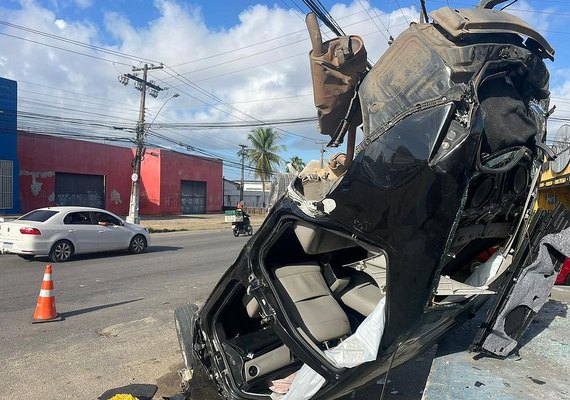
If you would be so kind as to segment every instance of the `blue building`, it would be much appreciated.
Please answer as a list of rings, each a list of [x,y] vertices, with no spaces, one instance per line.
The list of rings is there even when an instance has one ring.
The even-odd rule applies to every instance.
[[[0,78],[0,215],[5,214],[14,214],[20,212],[19,191],[19,165],[17,155],[17,82],[11,80]]]

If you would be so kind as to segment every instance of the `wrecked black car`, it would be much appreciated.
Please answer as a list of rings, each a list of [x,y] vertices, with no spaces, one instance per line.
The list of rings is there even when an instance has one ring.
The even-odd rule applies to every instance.
[[[176,310],[176,326],[186,365],[195,376],[189,385],[210,385],[225,399],[336,399],[388,373],[389,369],[413,359],[488,300],[496,301],[490,323],[498,321],[508,299],[512,299],[518,277],[536,259],[540,241],[545,234],[561,232],[569,223],[560,215],[532,212],[541,168],[552,154],[544,144],[549,110],[549,75],[543,59],[553,59],[554,51],[540,34],[514,15],[491,9],[495,2],[483,1],[478,8],[457,10],[445,7],[431,13],[432,22],[413,24],[397,38],[375,66],[368,70],[362,38],[348,36],[321,43],[317,24],[308,21],[314,48],[310,56],[321,132],[331,136],[331,146],[340,145],[348,132],[347,149],[323,167],[309,163],[271,209],[264,223],[224,275],[200,310],[192,304]],[[501,317],[507,340],[515,341],[547,298],[561,254],[552,243],[552,266],[536,275],[543,292],[534,296],[532,304],[515,303],[516,315]],[[499,337],[487,351],[506,353],[512,344],[502,345]],[[362,123],[363,141],[354,147],[355,128]],[[475,350],[485,350],[485,339],[490,332],[483,332]]]

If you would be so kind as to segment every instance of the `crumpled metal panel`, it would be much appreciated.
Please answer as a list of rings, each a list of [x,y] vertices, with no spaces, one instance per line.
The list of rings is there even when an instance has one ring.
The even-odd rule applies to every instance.
[[[327,135],[334,136],[339,134],[343,124],[343,120],[349,111],[356,87],[366,69],[367,53],[362,39],[357,36],[346,36],[329,40],[322,45],[324,51],[322,55],[315,55],[313,50],[310,54],[311,71],[313,83],[314,100],[317,111],[320,132]],[[350,122],[350,127],[354,128],[362,123],[360,113],[356,113]]]
[[[443,7],[429,14],[434,20],[438,24],[447,32],[455,38],[460,39],[470,34],[507,33],[519,34],[529,37],[540,45],[545,53],[545,57],[553,60],[555,51],[545,38],[528,24],[519,18],[511,14],[498,12],[488,9],[477,8],[465,9],[452,9],[448,7]]]
[[[505,357],[516,348],[518,342],[535,316],[546,302],[553,287],[558,273],[555,267],[561,265],[562,255],[566,256],[570,255],[570,227],[560,232],[546,235],[540,241],[538,253],[535,261],[520,271],[520,276],[515,275],[511,277],[513,284],[503,296],[506,302],[491,311],[489,320],[493,321],[491,326],[484,325],[474,345],[474,350],[483,350],[501,357]],[[558,227],[546,227],[555,230],[570,224],[567,220],[559,217],[558,221],[547,221],[551,224],[558,223]],[[562,214],[559,209],[552,214]],[[539,231],[538,238],[544,233]],[[526,260],[533,255],[527,255]],[[481,333],[487,334],[481,338]],[[546,221],[550,215],[545,218],[541,215]],[[524,265],[525,260],[520,260]],[[498,300],[500,305],[501,296]]]

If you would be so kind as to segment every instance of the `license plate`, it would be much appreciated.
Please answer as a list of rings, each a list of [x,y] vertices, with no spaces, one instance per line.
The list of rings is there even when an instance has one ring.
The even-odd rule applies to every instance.
[[[13,245],[13,243],[8,242],[4,242],[2,247],[4,250],[8,250],[12,249]]]

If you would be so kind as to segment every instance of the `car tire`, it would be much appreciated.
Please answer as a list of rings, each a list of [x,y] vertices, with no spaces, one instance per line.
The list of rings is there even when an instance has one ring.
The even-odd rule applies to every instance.
[[[139,254],[144,252],[147,246],[147,242],[145,237],[141,235],[135,235],[131,240],[130,242],[128,251],[132,254]]]
[[[565,280],[565,284],[566,286],[570,286],[570,273],[566,276]]]
[[[73,245],[70,241],[66,240],[60,240],[55,243],[52,247],[49,254],[49,259],[53,262],[66,262],[72,257],[74,253],[74,249]]]
[[[33,260],[35,256],[34,255],[18,254],[18,258],[19,257],[25,260],[29,261]]]
[[[177,337],[180,347],[185,366],[190,370],[194,368],[193,349],[193,335],[194,321],[196,318],[198,311],[198,307],[194,304],[188,304],[177,308],[176,307],[174,314],[175,326]]]

